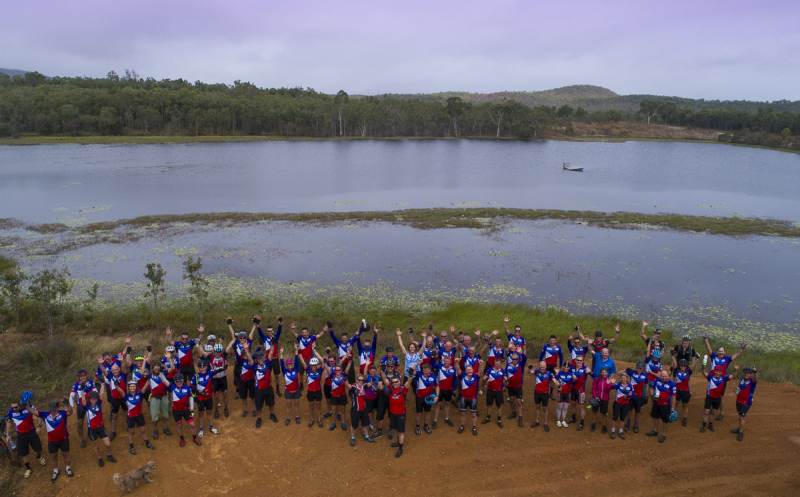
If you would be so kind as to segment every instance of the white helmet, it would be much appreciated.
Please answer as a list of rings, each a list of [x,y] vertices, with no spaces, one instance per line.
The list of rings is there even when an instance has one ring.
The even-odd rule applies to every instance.
[[[175,351],[175,347],[173,345],[169,345],[165,347],[165,351],[168,352],[173,352]]]
[[[217,339],[217,337],[215,335],[211,334],[212,335],[208,335],[207,340],[210,341],[216,341]]]
[[[316,366],[320,364],[320,362],[318,358],[314,357],[310,360],[309,364],[312,366]]]
[[[204,352],[205,352],[209,353],[213,351],[213,346],[210,344],[205,344],[204,348]]]

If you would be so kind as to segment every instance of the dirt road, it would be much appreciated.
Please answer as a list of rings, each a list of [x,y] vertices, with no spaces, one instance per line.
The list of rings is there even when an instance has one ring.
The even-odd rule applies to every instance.
[[[138,456],[127,455],[125,434],[114,443],[118,464],[98,468],[91,448],[80,449],[73,434],[74,479],[61,478],[53,485],[46,470],[37,466],[33,478],[20,484],[20,496],[113,496],[119,493],[110,476],[116,471],[128,471],[152,458],[158,465],[154,483],[137,490],[134,495],[168,495],[172,497],[197,497],[234,495],[321,496],[394,494],[423,495],[432,492],[476,496],[589,495],[593,497],[647,495],[651,497],[685,495],[744,496],[800,496],[800,387],[760,382],[746,438],[740,443],[727,431],[734,425],[732,388],[725,397],[730,412],[714,433],[698,433],[704,382],[696,377],[688,427],[671,424],[667,442],[661,445],[641,432],[622,440],[611,440],[607,435],[558,428],[551,422],[551,432],[514,426],[481,425],[478,437],[442,425],[431,435],[413,435],[413,413],[409,420],[405,455],[397,460],[385,437],[372,446],[361,442],[354,448],[349,447],[346,432],[295,425],[274,424],[268,420],[260,430],[255,430],[252,417],[242,418],[238,408],[232,410],[231,417],[220,422],[221,434],[206,436],[204,446],[179,448],[175,437],[159,439],[153,452],[140,447]],[[278,399],[278,413],[282,421],[283,399]]]

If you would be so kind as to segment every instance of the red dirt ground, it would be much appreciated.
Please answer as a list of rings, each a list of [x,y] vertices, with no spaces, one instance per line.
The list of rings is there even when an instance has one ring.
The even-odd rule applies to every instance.
[[[372,446],[361,442],[352,449],[344,432],[297,425],[274,424],[268,420],[258,432],[251,417],[241,418],[237,403],[229,418],[220,421],[221,434],[205,436],[204,446],[179,448],[175,436],[157,440],[155,452],[140,447],[138,456],[127,455],[125,433],[113,444],[119,463],[98,468],[91,448],[80,449],[73,434],[74,479],[61,478],[53,485],[49,480],[49,471],[36,465],[32,479],[20,483],[21,496],[113,496],[119,493],[110,475],[142,466],[149,458],[158,462],[154,483],[138,489],[133,494],[196,497],[233,495],[320,496],[390,493],[421,495],[433,492],[475,496],[583,495],[601,496],[664,496],[687,495],[743,496],[800,496],[800,387],[761,383],[750,415],[747,437],[740,443],[728,431],[735,421],[732,388],[726,396],[728,414],[715,433],[698,433],[704,384],[701,377],[694,379],[689,426],[671,425],[666,443],[660,444],[642,433],[630,433],[625,441],[594,433],[558,428],[551,422],[551,433],[515,426],[479,425],[479,435],[460,434],[442,423],[432,435],[413,435],[413,413],[409,419],[405,455],[397,460],[385,437]],[[280,419],[284,411],[282,399],[277,399],[277,411]]]

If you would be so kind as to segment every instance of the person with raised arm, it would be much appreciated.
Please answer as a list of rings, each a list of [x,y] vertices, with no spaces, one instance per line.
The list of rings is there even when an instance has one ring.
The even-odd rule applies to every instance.
[[[15,428],[17,439],[16,451],[18,456],[22,461],[25,467],[24,478],[29,478],[32,473],[29,457],[31,447],[34,451],[37,459],[42,466],[46,466],[46,459],[43,453],[41,441],[38,435],[33,413],[31,405],[25,405],[21,402],[11,402],[10,408],[5,417],[5,438],[9,443],[11,440],[11,426]]]
[[[411,339],[407,349],[403,341],[402,332],[399,328],[395,331],[400,348],[404,356],[404,366],[403,364],[404,382],[407,379],[412,377],[411,372],[416,370],[421,362],[421,355],[418,351],[417,343]],[[413,330],[409,328],[409,335],[413,334]]]
[[[554,381],[558,388],[558,402],[556,406],[556,427],[568,428],[567,416],[572,392],[577,379],[572,372],[568,363],[564,362],[561,366],[560,370],[554,375]]]
[[[79,435],[81,449],[86,446],[86,431],[83,427],[83,421],[85,418],[85,411],[84,407],[88,399],[88,395],[93,391],[98,391],[95,382],[89,378],[88,370],[82,369],[77,372],[77,380],[73,385],[69,397],[69,405],[75,409],[77,430]]]
[[[621,439],[625,440],[624,428],[631,405],[631,401],[633,394],[633,388],[630,383],[630,377],[625,373],[619,373],[612,378],[612,383],[611,387],[615,392],[614,402],[612,410],[612,427],[609,436],[613,439],[617,436]]]
[[[633,394],[631,400],[631,406],[633,410],[633,433],[639,433],[639,418],[642,408],[647,402],[647,397],[649,386],[648,376],[645,370],[645,365],[642,361],[638,361],[633,368],[629,368],[624,372],[629,376],[633,390]],[[625,426],[626,432],[630,426],[630,418],[627,418]]]
[[[671,379],[666,369],[662,369],[657,379],[652,386],[652,394],[653,404],[651,410],[651,417],[653,421],[652,430],[645,435],[657,438],[659,443],[663,443],[666,439],[666,430],[670,417],[672,411],[675,407],[677,387]]]
[[[228,366],[228,353],[222,343],[215,343],[211,354],[208,358],[210,371],[212,375],[212,383],[214,395],[214,419],[220,419],[220,407],[223,407],[223,413],[224,417],[229,417],[228,394],[228,378],[227,374]]]
[[[185,383],[185,379],[183,373],[178,373],[169,388],[172,405],[172,412],[173,418],[176,424],[179,437],[179,446],[183,448],[186,444],[184,436],[184,425],[189,425],[193,441],[197,446],[201,445],[197,430],[195,426],[193,413],[194,409],[194,400],[191,388]]]
[[[676,405],[679,401],[681,405],[681,423],[684,428],[688,425],[688,405],[691,399],[690,384],[690,380],[693,372],[689,365],[687,359],[680,359],[678,366],[673,371],[673,376],[676,383]]]
[[[309,406],[310,416],[308,427],[311,428],[316,423],[320,428],[323,427],[323,420],[321,411],[322,391],[322,386],[326,373],[323,367],[323,358],[315,349],[313,350],[315,357],[312,357],[307,364],[300,353],[296,355],[305,373],[306,389],[306,395]]]
[[[551,386],[553,382],[553,375],[548,368],[547,364],[544,360],[540,360],[536,370],[532,364],[528,366],[529,374],[533,375],[535,380],[534,389],[534,419],[531,423],[530,428],[537,428],[543,421],[543,428],[545,432],[549,432],[548,416],[550,393]]]
[[[491,420],[491,407],[495,405],[497,425],[501,428],[503,427],[502,407],[504,402],[504,392],[506,384],[505,361],[503,358],[496,358],[492,366],[486,368],[484,375],[484,386],[486,393],[486,414],[481,424],[488,424]]]
[[[656,328],[651,337],[647,337],[647,328],[649,325],[649,321],[642,321],[640,336],[645,344],[646,348],[646,353],[645,358],[646,360],[652,357],[659,359],[661,359],[666,348],[666,344],[662,341],[661,337],[662,333],[660,328]]]
[[[757,383],[757,370],[754,368],[747,367],[743,369],[743,375],[737,384],[736,393],[736,406],[738,417],[738,426],[731,430],[731,433],[736,434],[737,441],[743,442],[746,417],[752,405]]]
[[[570,366],[574,368],[574,362],[577,357],[583,357],[584,359],[589,356],[589,340],[582,334],[578,325],[575,325],[573,334],[568,335],[567,342],[568,350],[570,354]]]
[[[470,414],[473,435],[477,436],[478,432],[477,425],[478,399],[480,380],[479,375],[475,373],[475,368],[468,363],[462,368],[463,359],[456,363],[456,371],[459,383],[459,396],[458,403],[460,414],[460,423],[457,432],[460,434],[464,432],[467,412],[468,410]]]
[[[298,352],[306,363],[309,363],[314,354],[314,348],[318,339],[320,339],[332,325],[329,321],[318,334],[313,334],[307,326],[302,327],[299,333],[297,331],[297,326],[295,322],[290,322],[290,331],[295,338],[295,342],[297,343]]]
[[[355,379],[355,368],[348,368],[349,364],[352,360],[353,356],[353,346],[359,340],[361,333],[369,330],[370,328],[365,319],[362,319],[355,334],[351,337],[344,331],[337,337],[332,325],[330,321],[326,323],[325,329],[328,333],[334,345],[337,355],[337,361],[347,373],[349,382],[354,383]]]
[[[525,349],[527,345],[526,339],[522,334],[522,327],[518,324],[515,325],[513,331],[510,331],[508,327],[510,322],[510,316],[506,315],[503,320],[503,327],[507,339],[509,344],[514,344],[518,348]]]
[[[104,383],[107,388],[107,394],[111,408],[111,432],[110,437],[112,441],[116,438],[116,430],[120,410],[125,408],[124,394],[127,381],[126,375],[122,371],[120,365],[114,364],[110,367],[110,373],[104,379]],[[98,363],[102,363],[102,357],[97,357]],[[119,386],[122,388],[117,388]]]
[[[393,434],[397,435],[396,440],[391,443],[390,447],[396,448],[395,457],[400,458],[403,454],[404,450],[406,415],[406,400],[410,385],[413,377],[409,377],[402,383],[399,374],[392,376],[390,379],[385,372],[380,372],[386,385],[386,394],[388,401],[389,423],[389,439],[393,440]]]
[[[252,355],[254,366],[253,372],[254,376],[254,384],[255,426],[258,430],[262,425],[262,411],[265,404],[269,411],[269,418],[273,423],[277,423],[278,419],[274,411],[275,401],[275,396],[272,383],[274,370],[271,364],[272,360],[267,358],[263,350],[259,347]]]
[[[333,369],[333,373],[331,376],[331,403],[333,407],[335,416],[329,428],[330,431],[335,431],[337,424],[337,420],[341,422],[341,430],[347,430],[347,424],[344,418],[344,407],[347,402],[347,395],[346,385],[348,372],[342,368],[341,364],[337,364]],[[347,366],[348,370],[353,365],[351,360]]]
[[[706,431],[706,427],[710,431],[715,431],[713,423],[713,418],[716,410],[720,409],[726,386],[732,376],[724,374],[721,368],[715,368],[710,372],[702,371],[703,376],[707,378],[706,395],[704,405],[704,410],[703,421],[700,430],[701,433]],[[734,366],[737,370],[739,366]]]
[[[48,449],[51,460],[51,481],[55,482],[58,478],[60,474],[59,455],[60,454],[65,466],[64,472],[69,477],[73,477],[74,473],[71,466],[69,437],[67,425],[67,418],[73,414],[72,406],[68,405],[68,401],[65,397],[61,402],[57,401],[51,402],[48,411],[40,411],[34,406],[30,407],[31,411],[42,420],[45,426],[47,435]]]
[[[360,426],[364,441],[370,443],[374,443],[374,439],[370,438],[369,431],[370,422],[369,417],[369,413],[367,407],[365,375],[358,373],[355,384],[351,384],[348,380],[346,384],[350,396],[351,402],[350,445],[354,448],[356,444],[356,431]]]
[[[708,336],[703,337],[707,353],[709,355],[711,364],[711,371],[718,369],[721,369],[723,375],[727,374],[728,367],[738,358],[743,354],[747,347],[746,343],[742,343],[739,350],[732,355],[728,355],[725,348],[721,346],[714,352]],[[723,420],[724,416],[724,403],[721,402],[716,418],[717,422]],[[726,385],[724,385],[722,393],[724,397]]]
[[[508,356],[508,360],[504,368],[505,381],[507,393],[511,404],[511,419],[516,418],[518,426],[522,427],[524,423],[523,418],[523,407],[524,389],[523,385],[524,379],[524,369],[527,363],[527,354],[518,350],[511,350]]]
[[[456,370],[453,365],[453,359],[449,356],[442,356],[442,362],[438,366],[435,371],[437,377],[438,391],[438,397],[437,401],[434,405],[434,411],[432,424],[432,428],[437,428],[440,410],[444,408],[444,422],[450,426],[454,426],[449,416],[450,408],[455,386],[455,382],[457,378]]]
[[[243,336],[240,331],[237,336],[230,342],[226,350],[230,353],[231,349],[236,352],[239,372],[238,377],[237,392],[242,404],[242,417],[248,417],[248,398],[255,399],[255,362],[250,350],[250,345],[246,335]],[[252,416],[256,416],[256,411],[254,408]]]
[[[234,321],[231,317],[227,317],[226,322],[232,340],[226,349],[227,354],[233,353],[235,358],[234,369],[234,385],[238,395],[240,392],[241,374],[242,364],[245,358],[245,350],[251,352],[253,342],[248,336],[246,331],[242,330],[236,331],[234,328]]]
[[[420,421],[423,422],[425,433],[430,434],[432,433],[429,422],[430,413],[433,406],[438,398],[439,390],[437,378],[430,363],[425,363],[421,365],[420,370],[415,372],[414,379],[416,384],[415,393],[415,435],[421,435]]]
[[[295,424],[301,424],[301,418],[299,412],[299,399],[301,394],[302,380],[302,374],[300,371],[300,361],[297,346],[295,343],[293,357],[288,360],[284,360],[284,350],[282,346],[279,350],[280,370],[281,370],[285,393],[285,399],[287,403],[287,410],[285,424],[287,427],[290,423],[293,417]]]
[[[214,388],[213,375],[209,368],[209,361],[207,357],[203,357],[198,362],[196,366],[197,372],[190,379],[189,384],[196,399],[196,409],[198,421],[197,426],[198,433],[202,437],[206,424],[210,433],[219,434],[218,428],[213,425],[212,418],[212,411],[214,407]]]
[[[163,433],[166,435],[171,435],[168,425],[170,414],[170,407],[171,402],[168,394],[169,380],[162,370],[162,364],[157,362],[153,364],[146,388],[147,393],[148,392],[150,419],[153,426],[152,439],[159,439],[159,423],[163,424]]]
[[[577,356],[574,360],[570,362],[570,373],[576,378],[570,394],[570,399],[573,409],[572,421],[577,423],[577,431],[583,431],[586,417],[586,383],[588,378],[592,377],[592,373],[586,364],[583,356]]]
[[[118,462],[113,455],[111,441],[105,429],[101,397],[105,394],[106,385],[104,382],[100,388],[100,392],[94,391],[89,394],[87,402],[84,407],[86,413],[87,427],[87,434],[90,441],[94,442],[95,453],[98,459],[98,466],[103,467],[106,461],[113,463]],[[100,444],[104,446],[106,454],[105,461],[101,453]]]
[[[280,339],[282,332],[282,327],[283,321],[281,316],[277,318],[278,325],[276,330],[271,324],[266,326],[266,331],[262,328],[261,323],[262,319],[260,315],[254,315],[252,319],[253,324],[249,335],[250,341],[254,340],[256,336],[265,354],[265,358],[269,360],[273,368],[272,372],[276,377],[280,372],[278,356],[278,352],[280,345]],[[279,382],[275,383],[275,392],[279,397],[282,395]]]
[[[370,366],[375,363],[379,329],[377,326],[372,326],[372,339],[366,339],[362,344],[361,335],[360,333],[356,338],[356,342],[359,359],[359,374],[366,375]]]

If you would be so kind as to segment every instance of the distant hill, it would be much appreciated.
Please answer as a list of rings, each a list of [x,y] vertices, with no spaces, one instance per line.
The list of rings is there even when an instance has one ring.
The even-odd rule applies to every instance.
[[[16,69],[0,68],[0,74],[5,74],[9,76],[20,76],[24,75],[30,71]]]
[[[761,108],[769,108],[778,111],[800,112],[800,101],[787,101],[764,102],[739,100],[733,101],[694,99],[674,96],[665,96],[645,94],[621,95],[607,88],[591,85],[572,85],[553,89],[538,91],[509,91],[486,93],[458,92],[442,92],[426,94],[394,94],[386,95],[401,98],[412,98],[442,100],[456,96],[473,103],[500,102],[506,100],[514,100],[531,107],[542,106],[557,107],[565,104],[575,108],[581,107],[588,111],[608,111],[637,112],[641,102],[647,100],[670,101],[681,107],[689,107],[697,110],[711,108],[728,107],[743,111],[754,112]]]

